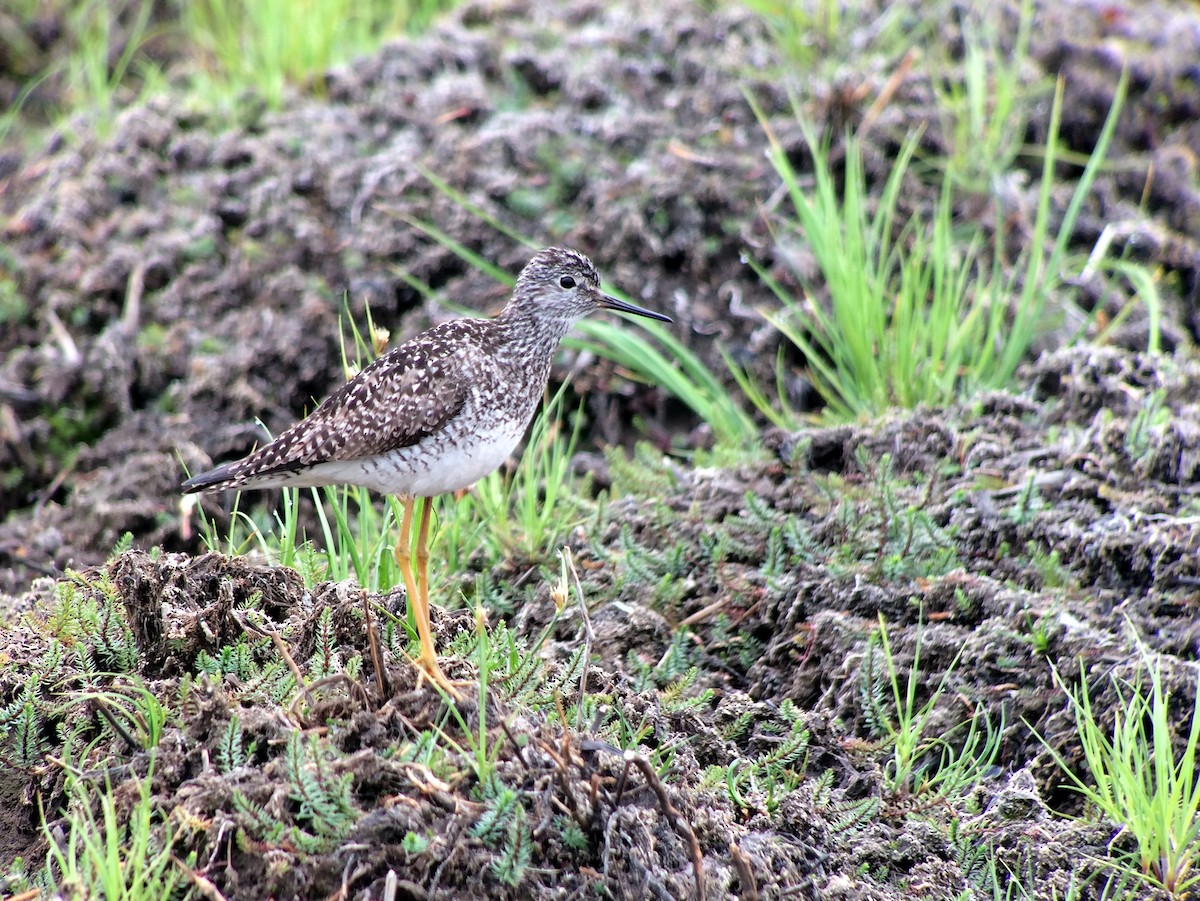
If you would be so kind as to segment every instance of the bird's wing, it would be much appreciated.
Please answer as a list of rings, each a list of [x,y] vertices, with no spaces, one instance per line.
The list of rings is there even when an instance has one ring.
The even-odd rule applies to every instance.
[[[450,322],[434,328],[382,356],[330,396],[315,411],[245,459],[231,465],[245,478],[299,470],[319,463],[360,459],[416,444],[426,436],[439,430],[463,408],[470,384],[461,374],[465,346]]]

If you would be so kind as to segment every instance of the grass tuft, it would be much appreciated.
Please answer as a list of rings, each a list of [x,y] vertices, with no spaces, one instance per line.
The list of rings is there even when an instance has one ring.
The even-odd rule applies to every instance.
[[[835,419],[877,415],[888,408],[947,404],[980,391],[1006,387],[1044,327],[1046,315],[1062,284],[1076,219],[1106,156],[1127,85],[1123,77],[1103,128],[1060,221],[1050,221],[1063,93],[1061,79],[1054,96],[1036,212],[1026,254],[1006,272],[1000,253],[981,225],[964,227],[957,219],[956,170],[948,166],[934,207],[902,219],[901,198],[910,179],[917,177],[912,165],[919,134],[905,140],[872,212],[861,141],[851,134],[844,137],[844,174],[835,166],[830,145],[798,111],[797,116],[813,163],[812,186],[808,188],[757,103],[750,101],[768,137],[770,159],[781,179],[792,211],[771,226],[785,259],[788,247],[802,243],[814,257],[829,296],[827,304],[809,292],[797,299],[759,262],[749,263],[781,302],[783,309],[762,314],[803,354],[814,385]],[[779,426],[797,427],[797,415],[733,365],[733,374],[761,413]],[[1125,275],[1136,288],[1145,288],[1144,281]]]
[[[1200,677],[1197,681],[1189,718],[1171,712],[1171,696],[1164,686],[1161,665],[1140,638],[1136,638],[1138,676],[1132,681],[1112,679],[1118,702],[1105,712],[1095,710],[1081,661],[1079,688],[1066,694],[1075,717],[1079,741],[1091,779],[1090,783],[1075,773],[1062,754],[1038,736],[1075,789],[1093,806],[1132,835],[1138,858],[1123,867],[1177,898],[1189,897],[1200,884],[1200,757]],[[1101,724],[1111,712],[1112,726]]]
[[[182,873],[173,861],[170,826],[160,826],[151,793],[151,775],[133,780],[137,790],[131,810],[120,810],[112,783],[106,777],[103,789],[90,787],[83,775],[68,766],[67,788],[68,808],[64,838],[58,839],[43,811],[42,824],[49,850],[45,867],[45,882],[58,897],[102,897],[108,901],[149,901],[173,897],[182,889]]]
[[[886,621],[881,613],[879,617],[879,630],[871,634],[861,690],[866,717],[882,735],[891,753],[883,768],[884,781],[890,790],[899,795],[929,796],[956,799],[964,796],[981,781],[999,753],[1003,722],[996,729],[981,707],[965,722],[936,737],[928,734],[937,708],[951,674],[958,663],[961,652],[952,660],[927,701],[922,706],[917,704],[923,627],[918,626],[912,666],[906,679],[902,680],[897,661],[890,643]],[[882,669],[877,669],[874,662],[881,657]]]

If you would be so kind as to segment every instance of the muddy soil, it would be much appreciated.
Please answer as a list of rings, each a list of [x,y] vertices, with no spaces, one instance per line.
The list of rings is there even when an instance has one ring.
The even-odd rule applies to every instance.
[[[429,225],[512,273],[531,255],[477,212],[536,242],[577,246],[637,302],[672,315],[675,335],[722,374],[721,349],[771,380],[780,338],[755,310],[773,298],[743,260],[749,255],[794,289],[805,258],[775,230],[779,185],[745,92],[752,93],[800,168],[806,162],[792,100],[835,135],[869,121],[868,171],[881,186],[901,140],[919,125],[931,157],[952,146],[934,94],[980,11],[961,4],[889,4],[902,50],[884,53],[876,18],[864,11],[798,80],[756,17],[672,0],[649,11],[592,2],[469,4],[432,30],[331,75],[327,97],[295,96],[277,113],[248,104],[231,123],[165,98],[125,112],[108,138],[78,120],[0,171],[4,245],[0,260],[0,592],[5,606],[0,705],[6,712],[0,862],[45,856],[37,810],[63,810],[64,772],[41,755],[98,738],[128,775],[149,776],[189,882],[211,898],[813,898],[990,897],[1017,882],[1031,898],[1111,898],[1131,836],[1083,811],[1048,748],[1080,768],[1080,753],[1063,688],[1087,680],[1097,710],[1112,707],[1114,677],[1132,679],[1144,640],[1187,713],[1200,641],[1200,178],[1200,10],[1193,4],[1049,4],[1037,11],[1025,84],[1042,97],[1023,139],[1045,140],[1050,79],[1064,77],[1063,144],[1090,153],[1125,67],[1130,89],[1106,167],[1082,212],[1072,248],[1086,255],[1110,224],[1119,250],[1155,271],[1162,309],[1122,317],[1130,286],[1095,273],[1069,281],[1016,390],[858,425],[764,431],[761,449],[738,467],[691,466],[691,454],[711,438],[680,404],[586,353],[564,350],[554,373],[589,416],[583,465],[610,494],[569,537],[588,613],[557,595],[558,561],[479,574],[492,626],[528,650],[480,696],[475,614],[463,609],[434,610],[447,672],[470,685],[454,712],[414,674],[402,642],[403,591],[369,597],[349,583],[307,586],[295,571],[205,553],[177,490],[183,474],[241,454],[297,418],[344,378],[337,329],[342,304],[404,336],[465,309],[496,311],[506,290],[429,236]],[[929,732],[961,748],[971,716],[999,745],[964,796],[897,784],[886,740],[881,616],[902,681],[915,669],[922,701],[944,686]],[[182,717],[166,728],[152,762],[91,706],[64,710],[62,666],[76,685],[121,687],[135,673]],[[1041,160],[1033,155],[961,213],[1001,227],[1013,248],[1031,235]],[[793,407],[814,405],[798,356],[788,351]],[[42,718],[18,748],[11,713],[27,702]],[[70,601],[88,626],[67,634],[52,613]],[[643,442],[633,465],[594,451]],[[482,721],[491,759],[467,764]],[[1063,164],[1056,217],[1079,171]],[[368,614],[384,645],[377,665],[368,648]],[[988,5],[1007,35],[1017,9]],[[226,499],[210,498],[205,512],[227,523]],[[1164,354],[1145,352],[1157,324]],[[917,184],[905,203],[933,202]]]

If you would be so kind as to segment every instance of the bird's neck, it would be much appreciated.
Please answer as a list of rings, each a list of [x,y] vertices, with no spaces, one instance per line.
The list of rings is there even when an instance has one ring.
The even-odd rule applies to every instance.
[[[544,317],[535,317],[525,312],[506,308],[497,319],[500,348],[505,355],[531,362],[544,359],[548,361],[553,355],[562,339],[573,325],[573,320]]]
[[[514,409],[522,410],[526,416],[532,416],[544,393],[558,346],[571,324],[545,320],[508,313],[494,320],[495,328],[491,330],[489,351],[495,363],[510,374],[503,389],[508,395],[508,403]]]

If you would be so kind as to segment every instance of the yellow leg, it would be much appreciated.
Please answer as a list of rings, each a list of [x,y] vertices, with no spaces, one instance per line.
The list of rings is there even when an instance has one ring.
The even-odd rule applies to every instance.
[[[420,645],[420,654],[417,662],[424,674],[453,697],[458,697],[458,693],[440,668],[432,635],[428,588],[428,556],[427,541],[432,502],[432,498],[422,498],[422,518],[418,533],[416,550],[417,570],[415,577],[412,566],[411,527],[415,503],[413,499],[405,499],[399,540],[394,553],[404,581],[410,607],[413,612]]]
[[[417,604],[417,589],[411,563],[411,524],[414,504],[414,500],[406,497],[403,502],[403,507],[399,537],[394,550],[394,555],[402,576],[405,585],[408,602],[411,606]]]

